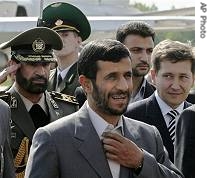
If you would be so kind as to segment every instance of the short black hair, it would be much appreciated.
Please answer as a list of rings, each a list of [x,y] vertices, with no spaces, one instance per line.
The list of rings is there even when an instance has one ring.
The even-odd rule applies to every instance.
[[[154,43],[155,38],[155,34],[156,35],[154,30],[150,25],[145,22],[141,21],[130,21],[126,23],[121,25],[118,29],[116,33],[116,40],[120,41],[120,42],[124,43],[125,38],[129,35],[132,34],[138,35],[144,37],[152,37]]]
[[[122,58],[129,57],[130,59],[130,53],[126,46],[124,45],[120,42],[115,40],[110,39],[106,39],[104,40],[98,40],[89,42],[82,50],[79,56],[78,63],[78,74],[80,75],[84,75],[88,78],[92,79],[96,79],[97,69],[98,71],[97,65],[97,61],[104,61],[119,62]]]

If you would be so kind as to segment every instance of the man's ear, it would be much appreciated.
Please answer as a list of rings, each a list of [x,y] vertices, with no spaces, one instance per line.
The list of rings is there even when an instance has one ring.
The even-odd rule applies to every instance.
[[[79,35],[78,37],[78,43],[81,44],[82,43],[82,39]]]
[[[150,70],[150,71],[152,83],[155,85],[156,83],[156,71],[153,69]]]
[[[86,77],[87,76],[81,75],[79,77],[79,82],[83,89],[86,93],[90,93],[92,90],[92,84],[91,80]]]

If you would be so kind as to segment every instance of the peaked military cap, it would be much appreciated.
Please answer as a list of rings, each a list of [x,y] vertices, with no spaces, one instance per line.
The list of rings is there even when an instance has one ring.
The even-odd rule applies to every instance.
[[[89,36],[91,32],[91,28],[89,22],[87,18],[80,9],[73,5],[63,2],[56,2],[49,5],[43,10],[42,19],[42,23],[37,25],[40,26],[45,26],[50,28],[58,32],[59,31],[73,31],[77,32],[82,39],[82,41],[86,40]]]
[[[53,49],[60,50],[62,49],[63,45],[62,40],[59,35],[54,31],[48,28],[44,27],[36,27],[31,29],[30,29],[23,32],[16,36],[10,40],[1,44],[0,45],[0,49],[5,49],[9,47],[11,47],[11,56],[17,60],[21,62],[53,62],[57,61],[53,53]]]

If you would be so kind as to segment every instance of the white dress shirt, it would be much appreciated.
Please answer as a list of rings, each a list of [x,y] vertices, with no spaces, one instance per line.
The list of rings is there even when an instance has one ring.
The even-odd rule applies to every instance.
[[[168,112],[172,110],[175,110],[173,109],[162,100],[158,94],[157,89],[155,92],[155,96],[159,106],[161,110],[163,116],[165,120],[167,127],[169,126],[169,122],[171,119],[169,115],[167,115]],[[182,102],[176,109],[175,107],[176,112],[177,110],[179,114],[183,111],[184,107],[184,102]],[[177,119],[176,120],[177,122]]]
[[[87,102],[87,107],[90,118],[91,121],[100,139],[104,138],[103,137],[102,135],[104,131],[105,132],[110,131],[119,133],[120,134],[124,135],[123,128],[123,123],[122,116],[120,119],[117,126],[115,127],[111,124],[108,123],[95,112],[89,107],[88,103]],[[108,162],[112,175],[113,178],[119,178],[120,174],[120,164],[114,161],[108,159]],[[121,129],[120,133],[119,130],[119,129]]]

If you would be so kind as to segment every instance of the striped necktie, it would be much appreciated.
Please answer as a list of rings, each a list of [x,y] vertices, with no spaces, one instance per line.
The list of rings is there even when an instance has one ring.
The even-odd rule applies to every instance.
[[[175,132],[176,118],[179,114],[178,111],[174,110],[172,110],[166,114],[172,119],[169,121],[168,129],[171,139],[174,145],[175,137]]]

